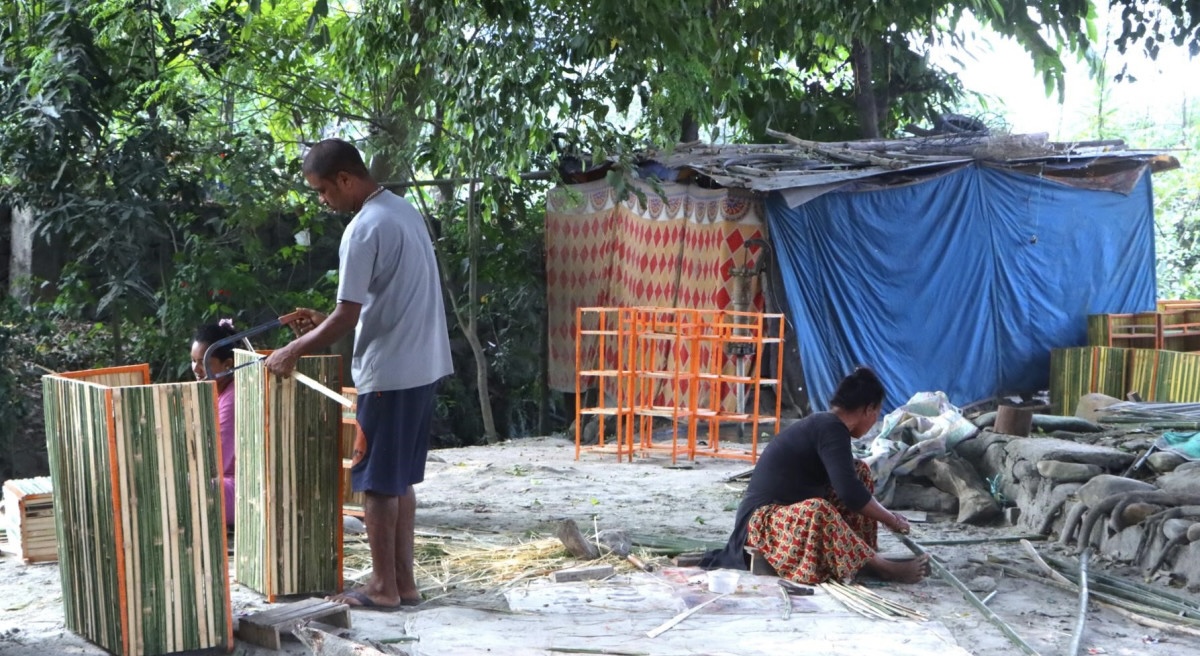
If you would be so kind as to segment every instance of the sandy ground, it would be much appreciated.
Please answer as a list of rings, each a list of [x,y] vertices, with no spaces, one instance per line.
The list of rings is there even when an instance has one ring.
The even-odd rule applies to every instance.
[[[390,650],[413,654],[555,654],[554,645],[586,645],[597,653],[685,654],[855,653],[873,647],[890,654],[941,652],[998,656],[1019,653],[1012,643],[956,590],[936,576],[914,585],[872,583],[874,591],[927,614],[929,623],[861,619],[825,598],[783,620],[775,586],[746,575],[739,590],[700,621],[700,613],[653,641],[643,635],[675,614],[669,603],[690,607],[706,597],[702,585],[686,581],[699,571],[675,570],[662,560],[655,575],[621,569],[612,581],[555,588],[541,575],[489,590],[463,585],[446,590],[427,572],[420,577],[428,602],[418,609],[390,614],[355,611],[349,637],[360,640],[408,634],[420,635],[420,641]],[[725,482],[732,474],[749,469],[745,461],[706,459],[672,465],[669,457],[640,458],[633,463],[618,463],[614,456],[587,452],[577,461],[573,443],[557,438],[529,438],[495,446],[440,450],[432,453],[425,482],[418,487],[418,527],[427,533],[501,544],[552,534],[558,521],[572,518],[585,530],[622,529],[630,533],[724,541],[745,484]],[[990,554],[1010,558],[1033,570],[1014,543],[930,547],[932,552],[960,579],[987,588],[983,575],[994,578],[997,593],[988,606],[1042,655],[1065,654],[1070,642],[1077,602],[1073,595],[1026,580],[1007,577],[967,559]],[[0,558],[0,655],[99,654],[104,652],[64,628],[58,569],[53,565],[25,566],[8,557]],[[1081,653],[1179,655],[1200,653],[1200,639],[1143,627],[1099,607],[1091,606]],[[989,537],[1014,534],[1010,527],[960,527],[949,518],[933,516],[913,529],[916,540]],[[234,585],[234,617],[269,607],[257,594]],[[592,597],[613,598],[619,590],[640,591],[641,607],[600,606]],[[654,588],[669,588],[672,601],[656,607],[650,600]],[[275,653],[239,642],[235,653],[253,656]],[[887,553],[905,551],[886,531],[880,548]],[[742,639],[728,648],[717,637],[756,635],[760,642]],[[549,600],[535,607],[510,610],[539,595]],[[294,643],[284,650],[295,655],[309,652]],[[1111,573],[1122,570],[1099,563]]]

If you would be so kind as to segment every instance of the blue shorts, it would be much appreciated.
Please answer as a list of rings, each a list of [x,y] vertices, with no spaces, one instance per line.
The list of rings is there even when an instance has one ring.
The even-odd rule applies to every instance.
[[[366,393],[358,395],[356,415],[358,430],[351,472],[352,489],[356,492],[369,492],[390,496],[404,496],[410,486],[423,481],[437,386],[436,382],[428,385],[409,389]]]

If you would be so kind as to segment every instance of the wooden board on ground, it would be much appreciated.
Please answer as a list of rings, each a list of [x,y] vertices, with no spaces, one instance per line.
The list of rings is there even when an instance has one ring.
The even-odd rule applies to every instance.
[[[255,645],[275,650],[280,650],[283,635],[294,635],[296,628],[309,622],[319,620],[324,623],[340,628],[351,628],[349,605],[316,598],[303,600],[262,611],[240,619],[237,630],[238,638]]]
[[[597,580],[607,578],[613,575],[615,571],[613,565],[597,565],[593,566],[588,566],[569,568],[557,571],[550,574],[550,580],[556,583],[561,583],[591,580]]]

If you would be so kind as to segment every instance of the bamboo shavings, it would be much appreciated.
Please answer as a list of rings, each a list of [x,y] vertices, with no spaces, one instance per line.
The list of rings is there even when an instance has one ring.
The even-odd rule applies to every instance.
[[[839,600],[849,609],[866,617],[891,621],[899,619],[910,619],[918,621],[927,621],[928,617],[915,609],[903,605],[883,597],[861,585],[848,585],[834,581],[828,581],[817,585],[832,597]]]

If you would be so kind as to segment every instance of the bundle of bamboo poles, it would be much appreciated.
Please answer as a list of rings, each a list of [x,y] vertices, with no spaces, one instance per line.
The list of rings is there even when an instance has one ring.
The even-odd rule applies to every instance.
[[[838,600],[849,609],[854,612],[869,618],[893,621],[900,619],[909,619],[919,621],[925,621],[929,618],[917,610],[887,599],[875,593],[862,585],[849,585],[834,581],[828,581],[817,585],[824,591],[832,597]]]
[[[122,656],[145,656],[216,647],[232,648],[233,640],[224,524],[221,510],[220,463],[215,385],[208,383],[150,385],[147,365],[44,376],[43,387],[47,442],[52,480],[66,626],[109,651]]]
[[[235,579],[273,601],[277,596],[342,589],[341,462],[339,440],[342,418],[341,405],[290,378],[276,377],[260,365],[251,365],[263,356],[243,350],[235,350],[235,365],[245,365],[235,372],[236,416],[236,448]],[[310,356],[299,359],[296,370],[335,390],[341,389],[340,356]]]
[[[1096,572],[1067,560],[1042,555],[1027,542],[1021,545],[1041,573],[1036,574],[1005,559],[994,556],[983,558],[972,558],[973,562],[984,563],[1009,575],[1038,582],[1068,592],[1076,593],[1084,588],[1090,600],[1142,625],[1170,632],[1200,637],[1200,601],[1176,594],[1156,586],[1151,586]]]

